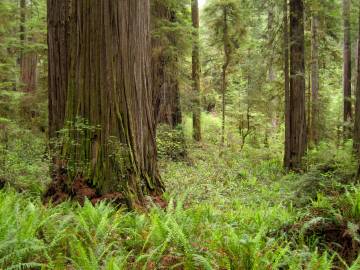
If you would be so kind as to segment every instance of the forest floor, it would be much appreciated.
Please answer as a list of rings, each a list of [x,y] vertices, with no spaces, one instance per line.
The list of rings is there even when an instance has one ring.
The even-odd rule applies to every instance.
[[[176,143],[169,146],[167,140],[159,134],[160,169],[168,191],[164,196],[169,205],[164,209],[154,204],[148,211],[128,212],[105,202],[94,205],[87,200],[81,208],[77,203],[67,202],[57,205],[43,205],[41,195],[49,181],[47,159],[44,155],[45,140],[43,135],[24,128],[15,121],[6,120],[11,139],[1,150],[0,161],[4,166],[0,167],[0,177],[4,185],[0,193],[0,269],[83,269],[87,270],[148,269],[330,269],[360,269],[360,234],[360,186],[354,183],[355,163],[351,155],[350,144],[339,147],[323,143],[318,149],[310,151],[306,160],[307,172],[301,175],[285,173],[282,168],[282,144],[274,139],[270,148],[251,142],[241,151],[233,141],[220,152],[216,139],[218,124],[213,116],[206,116],[204,138],[202,144],[193,144],[190,139],[189,121],[185,122],[184,129],[187,145],[187,157],[181,161],[172,161],[166,156],[173,150],[178,150]]]

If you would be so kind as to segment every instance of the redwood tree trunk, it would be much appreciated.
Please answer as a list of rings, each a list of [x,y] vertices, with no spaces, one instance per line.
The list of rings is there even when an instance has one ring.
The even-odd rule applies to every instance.
[[[349,139],[351,135],[350,130],[350,124],[352,120],[352,113],[351,90],[351,51],[350,28],[350,4],[351,6],[350,0],[343,0],[343,10],[344,32],[344,47],[343,51],[344,55],[343,80],[344,104],[344,110],[343,114],[344,120],[344,139]]]
[[[228,30],[228,11],[226,7],[224,7],[223,10],[223,44],[224,62],[222,68],[222,81],[221,85],[222,99],[222,123],[221,142],[221,146],[224,146],[225,142],[225,138],[226,116],[226,102],[227,80],[227,70],[230,63],[230,57],[231,51],[229,35]]]
[[[52,138],[58,137],[56,133],[64,127],[65,115],[65,109],[68,81],[68,70],[69,52],[68,48],[69,44],[69,21],[70,17],[69,10],[70,0],[48,0],[47,4],[48,24],[48,86],[49,89],[48,94],[49,127],[49,137]]]
[[[176,14],[167,4],[167,2],[157,0],[153,2],[153,13],[152,11],[153,20],[152,25],[153,31],[158,32],[152,39],[152,47],[153,85],[154,101],[155,117],[156,123],[169,124],[172,128],[182,123],[182,117],[180,99],[178,63],[174,52],[169,52],[169,46],[176,47],[176,34],[171,30],[168,34],[160,28],[165,24],[172,24],[176,23]]]
[[[297,171],[301,170],[302,164],[302,159],[305,153],[307,141],[306,126],[305,95],[305,68],[304,45],[304,5],[303,0],[290,0],[290,78],[290,141],[289,145],[290,149],[290,158],[288,162],[288,169]]]
[[[355,115],[354,130],[353,139],[353,143],[354,149],[359,159],[360,155],[360,61],[357,61],[357,79],[356,94]],[[360,59],[360,7],[359,10],[359,26],[358,39],[357,54],[357,58]]]
[[[192,61],[192,71],[193,93],[193,137],[195,141],[201,141],[201,118],[200,95],[200,59],[199,36],[199,9],[198,0],[192,0],[192,8],[191,6],[192,14],[192,22],[194,34],[193,35]]]
[[[318,18],[314,15],[312,18],[311,33],[312,31],[311,46],[312,47],[311,54],[311,84],[312,100],[311,114],[310,133],[310,139],[313,144],[317,145],[319,141],[319,112],[320,114],[319,107],[319,63],[318,40]]]
[[[26,15],[28,14],[27,9],[26,0],[20,0],[20,39],[21,43],[20,60],[20,79],[21,87],[22,91],[27,92],[32,92],[36,90],[37,82],[37,64],[38,60],[37,53],[32,51],[27,48],[29,43],[34,42],[33,37],[26,35],[26,29],[25,25],[27,16]]]
[[[289,32],[288,27],[289,29],[288,20],[288,0],[284,0],[283,5],[283,12],[284,42],[283,47],[284,45],[284,78],[285,100],[285,139],[284,160],[284,164],[285,168],[290,168],[290,111],[290,89],[289,66]]]
[[[158,172],[155,136],[155,121],[153,111],[151,73],[150,8],[149,0],[124,0],[120,1],[106,0],[99,1],[89,0],[62,2],[64,1],[48,0],[49,16],[49,64],[55,64],[55,67],[49,70],[50,92],[51,108],[55,108],[50,117],[50,125],[54,124],[57,110],[61,111],[65,100],[65,123],[66,133],[61,150],[67,171],[69,185],[74,177],[81,177],[88,180],[100,194],[118,192],[131,206],[135,203],[143,204],[145,195],[160,195],[164,188]],[[56,99],[59,93],[62,98],[65,92],[66,99]],[[60,47],[61,43],[66,44],[65,48]],[[50,130],[57,130],[57,124]],[[65,71],[60,75],[54,72]],[[61,59],[60,63],[55,63],[57,59]]]

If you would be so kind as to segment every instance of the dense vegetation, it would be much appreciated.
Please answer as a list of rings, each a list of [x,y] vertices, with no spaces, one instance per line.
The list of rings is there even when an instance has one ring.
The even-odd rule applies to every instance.
[[[230,269],[360,269],[360,187],[359,183],[360,93],[360,7],[358,2],[347,0],[306,1],[298,0],[208,0],[204,2],[195,0],[81,0],[1,0],[0,5],[0,269]]]

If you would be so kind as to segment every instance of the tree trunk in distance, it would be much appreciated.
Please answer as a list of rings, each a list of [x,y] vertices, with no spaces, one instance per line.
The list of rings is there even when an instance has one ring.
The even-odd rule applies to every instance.
[[[192,58],[192,72],[193,94],[193,137],[195,141],[201,141],[201,116],[200,95],[200,90],[201,92],[200,83],[200,75],[201,71],[200,64],[200,57],[199,34],[199,9],[198,0],[192,0],[192,4],[191,8],[192,14],[193,35]]]
[[[352,113],[351,90],[351,50],[350,17],[350,4],[351,6],[350,0],[343,0],[343,11],[344,33],[344,46],[343,51],[344,55],[343,80],[344,107],[343,116],[344,126],[343,135],[345,140],[350,138],[351,132],[350,124],[352,120]]]
[[[156,124],[167,124],[174,128],[182,123],[182,116],[180,100],[180,92],[178,78],[178,61],[166,51],[170,45],[176,48],[176,33],[171,32],[164,34],[166,37],[152,36],[152,65],[154,104]],[[152,11],[153,20],[152,25],[153,30],[157,30],[158,25],[156,21],[159,20],[161,25],[164,21],[172,23],[176,23],[176,13],[172,10],[161,0],[157,0],[153,2]]]
[[[284,168],[290,168],[290,111],[290,89],[289,66],[289,39],[288,8],[288,0],[283,0],[283,25],[284,39],[283,43],[284,51],[284,79],[285,101],[285,138],[284,161]]]
[[[222,68],[222,81],[221,85],[222,101],[222,121],[221,142],[221,146],[225,146],[225,130],[226,122],[225,124],[226,118],[226,101],[227,79],[227,69],[229,65],[230,61],[230,57],[231,51],[229,36],[228,29],[228,13],[227,15],[228,10],[225,6],[223,9],[223,40],[224,58],[224,62]]]
[[[20,41],[21,45],[20,56],[20,78],[21,88],[23,92],[32,92],[36,90],[37,84],[37,66],[38,60],[37,53],[33,52],[29,52],[25,49],[24,49],[27,44],[34,41],[33,38],[26,35],[26,27],[25,27],[27,15],[27,9],[26,0],[20,0]]]
[[[302,159],[305,153],[307,145],[306,123],[305,98],[305,71],[304,40],[304,5],[303,0],[290,0],[290,145],[290,156],[288,169],[296,171],[301,171],[302,167]]]
[[[310,141],[316,146],[319,142],[319,128],[320,130],[319,121],[319,112],[320,114],[319,105],[319,56],[318,45],[319,47],[318,40],[318,19],[316,15],[312,15],[311,28],[312,35],[311,42],[311,89],[312,97],[311,118],[311,122]]]
[[[360,61],[359,61],[357,61],[357,66],[356,87],[356,94],[355,115],[354,129],[353,138],[353,144],[354,150],[356,154],[360,161]],[[357,53],[357,58],[360,60],[360,7],[359,9],[359,25]]]

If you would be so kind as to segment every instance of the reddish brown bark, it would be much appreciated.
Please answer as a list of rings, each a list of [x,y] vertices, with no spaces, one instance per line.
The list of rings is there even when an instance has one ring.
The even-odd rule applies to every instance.
[[[69,140],[64,141],[61,152],[69,176],[68,181],[72,181],[74,175],[83,177],[96,188],[97,194],[105,194],[119,192],[131,207],[135,204],[143,204],[145,195],[161,195],[164,189],[158,170],[155,137],[155,123],[152,99],[150,21],[150,0],[125,0],[121,1],[105,0],[101,1],[87,0],[78,1],[70,0],[66,3],[62,1],[48,0],[49,17],[49,42],[51,49],[49,53],[50,66],[57,57],[61,64],[49,70],[50,89],[54,104],[49,106],[61,112],[65,101],[65,126]],[[76,123],[79,119],[84,120],[79,127]],[[66,48],[60,46],[59,37]],[[56,122],[54,118],[50,118],[50,124]],[[53,74],[63,70],[63,74]],[[53,110],[52,115],[57,116]],[[58,100],[56,95],[61,95]],[[63,123],[57,123],[58,127]]]
[[[21,43],[20,60],[20,76],[21,90],[25,92],[32,92],[36,90],[37,84],[37,66],[38,60],[37,53],[28,49],[27,46],[34,41],[33,37],[26,35],[26,29],[25,25],[26,23],[27,15],[31,13],[27,9],[26,0],[20,0],[20,39]]]
[[[291,170],[299,171],[302,167],[302,159],[305,153],[307,145],[305,98],[305,64],[304,41],[304,5],[303,0],[290,0],[290,85],[289,112],[290,116],[289,145],[289,158],[285,163],[286,167]]]
[[[193,137],[195,141],[201,141],[201,120],[200,89],[200,75],[201,71],[200,64],[200,59],[199,36],[199,29],[200,25],[199,14],[199,9],[198,0],[192,0],[192,8],[191,6],[192,14],[192,22],[194,34],[193,35],[192,60],[192,72],[193,94]]]

